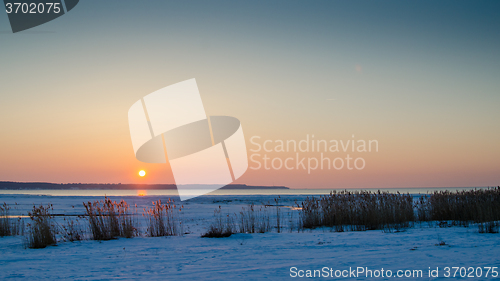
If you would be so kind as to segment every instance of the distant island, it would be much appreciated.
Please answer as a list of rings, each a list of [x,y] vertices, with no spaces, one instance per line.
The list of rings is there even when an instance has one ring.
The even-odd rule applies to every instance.
[[[0,190],[163,190],[176,189],[176,185],[172,184],[120,184],[122,183],[114,184],[104,184],[82,183],[66,183],[62,184],[42,182],[20,182],[0,181]],[[223,187],[220,189],[289,189],[288,187],[282,186],[253,186],[242,184],[231,184]]]

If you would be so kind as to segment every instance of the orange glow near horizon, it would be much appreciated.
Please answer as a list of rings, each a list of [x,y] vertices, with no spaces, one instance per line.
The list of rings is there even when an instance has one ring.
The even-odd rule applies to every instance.
[[[304,15],[318,17],[303,28],[283,28],[288,21],[294,23],[295,8],[266,21],[266,29],[283,31],[276,38],[263,31],[262,24],[248,24],[248,13],[259,13],[257,7],[245,12],[236,4],[226,8],[242,15],[223,19],[242,32],[236,36],[231,32],[221,32],[221,21],[206,20],[195,11],[174,19],[179,27],[163,33],[163,26],[173,19],[153,17],[150,21],[146,11],[133,17],[134,26],[147,32],[129,34],[122,26],[113,26],[117,36],[110,36],[101,30],[101,23],[115,18],[99,17],[95,24],[79,26],[81,20],[73,20],[74,28],[58,25],[65,30],[54,34],[40,46],[41,36],[20,36],[27,39],[2,38],[0,77],[0,181],[136,185],[131,191],[157,184],[176,184],[171,165],[175,154],[166,152],[166,163],[147,163],[138,160],[131,137],[128,111],[133,104],[156,91],[195,77],[206,116],[231,116],[240,120],[248,155],[248,170],[233,183],[257,186],[284,186],[296,189],[312,189],[438,187],[477,187],[500,185],[500,131],[498,112],[500,101],[500,57],[497,50],[498,42],[486,30],[500,20],[488,14],[465,10],[446,18],[448,24],[435,26],[436,30],[429,34],[426,25],[417,24],[422,13],[418,12],[402,19],[401,28],[383,18],[369,19],[378,36],[366,35],[359,18],[344,16],[330,20],[330,15],[310,6]],[[327,168],[335,158],[345,159],[348,155],[354,158],[361,157],[367,162],[363,170]],[[378,152],[352,152],[352,140],[378,140]],[[450,31],[449,26],[466,24],[470,18],[472,24],[438,40],[430,35]],[[308,136],[310,151],[304,152],[297,146]],[[134,5],[124,5],[118,18],[134,11]],[[339,42],[330,38],[343,38],[361,31],[361,35]],[[206,133],[204,129],[186,139],[188,143]],[[330,152],[331,140],[339,141],[338,151]],[[312,166],[317,159],[318,167],[309,171],[305,168],[310,158]],[[208,30],[218,39],[204,42]],[[355,5],[346,5],[347,12],[359,13]],[[44,57],[26,56],[43,50]],[[297,145],[296,149],[287,149],[287,141]],[[332,161],[323,164],[321,153]],[[159,137],[165,133],[159,129],[152,132]],[[285,152],[279,150],[279,141],[283,141]],[[192,9],[176,4],[175,9]],[[193,171],[193,178],[205,175]],[[29,79],[30,83],[20,83],[21,78]],[[73,50],[82,56],[71,56]],[[107,44],[92,44],[100,40]],[[165,52],[167,44],[172,51]]]
[[[146,196],[147,195],[147,191],[145,190],[138,190],[137,192],[137,196]]]

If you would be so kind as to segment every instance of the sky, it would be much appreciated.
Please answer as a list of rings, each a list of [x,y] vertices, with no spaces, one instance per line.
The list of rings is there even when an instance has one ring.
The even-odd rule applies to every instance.
[[[44,181],[62,183],[174,183],[169,164],[146,164],[135,159],[129,132],[127,113],[132,104],[146,95],[169,85],[195,77],[207,115],[232,115],[241,121],[250,157],[257,152],[251,138],[258,135],[261,144],[266,140],[304,140],[307,136],[327,140],[377,140],[379,152],[329,152],[324,156],[364,158],[364,169],[319,170],[250,169],[235,182],[256,185],[282,185],[294,188],[362,188],[495,186],[500,184],[500,78],[500,3],[492,1],[177,1],[83,0],[65,16],[29,30],[12,34],[6,13],[0,13],[0,181]],[[268,152],[261,150],[254,159],[295,157],[296,153]],[[320,158],[319,153],[301,152],[299,157]],[[143,179],[136,174],[143,169],[148,173]]]

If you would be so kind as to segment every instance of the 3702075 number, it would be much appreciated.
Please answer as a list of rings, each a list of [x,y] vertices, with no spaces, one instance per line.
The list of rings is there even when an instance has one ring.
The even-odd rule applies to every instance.
[[[463,278],[466,277],[498,277],[499,275],[498,270],[497,272],[498,267],[475,267],[477,268],[471,267],[445,267],[444,270],[444,277],[457,277],[459,276]]]
[[[6,3],[6,11],[8,14],[13,13],[36,14],[47,13],[55,13],[57,14],[61,12],[61,3]]]

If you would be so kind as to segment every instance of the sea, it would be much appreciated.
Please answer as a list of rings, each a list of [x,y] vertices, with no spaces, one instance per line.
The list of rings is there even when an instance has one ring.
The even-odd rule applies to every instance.
[[[347,190],[352,192],[364,190],[375,192],[379,190],[382,192],[411,194],[415,195],[422,194],[431,194],[437,191],[459,191],[477,189],[485,189],[489,187],[427,187],[423,188],[386,188],[376,189],[372,188],[368,189],[283,189],[219,189],[203,196],[223,196],[268,195],[284,196],[289,195],[326,195],[334,190],[338,191]],[[58,196],[79,196],[90,197],[94,196],[98,197],[107,196],[157,196],[166,197],[170,196],[174,197],[178,196],[177,190],[172,189],[158,190],[120,190],[114,189],[110,190],[102,189],[87,189],[49,190],[39,189],[27,190],[0,190],[0,195],[35,195]]]

